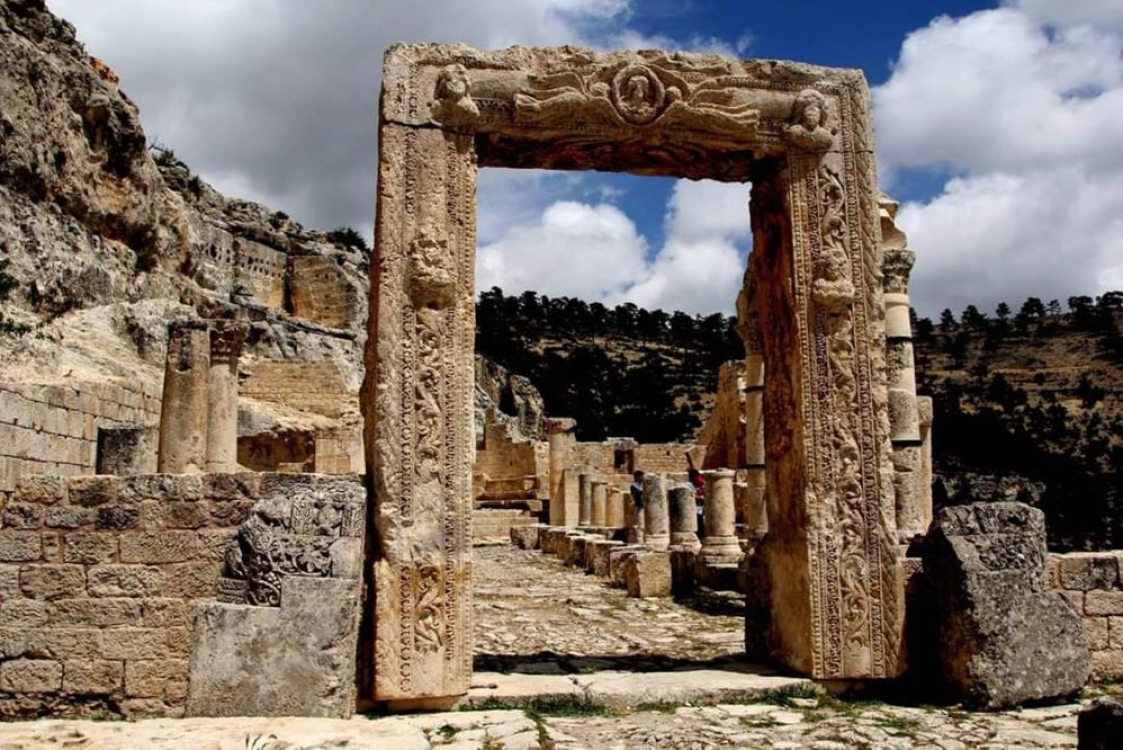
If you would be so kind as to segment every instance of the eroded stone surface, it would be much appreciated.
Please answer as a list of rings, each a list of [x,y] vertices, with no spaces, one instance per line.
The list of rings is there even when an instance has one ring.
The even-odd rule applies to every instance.
[[[1060,594],[1047,589],[1044,513],[1025,504],[1000,502],[951,507],[941,510],[926,541],[925,569],[935,588],[939,621],[938,646],[943,679],[956,696],[976,706],[994,708],[1030,701],[1062,699],[1080,691],[1090,674],[1089,656],[1079,615]]]

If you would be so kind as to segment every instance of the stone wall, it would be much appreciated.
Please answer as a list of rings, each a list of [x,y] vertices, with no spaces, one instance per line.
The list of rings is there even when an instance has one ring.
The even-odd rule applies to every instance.
[[[1123,679],[1123,550],[1087,553],[1049,554],[1049,571],[1052,587],[1058,590],[1070,601],[1081,616],[1091,658],[1094,679],[1113,680]]]
[[[239,386],[239,396],[262,401],[276,403],[299,410],[316,413],[337,420],[347,411],[358,412],[358,395],[348,391],[338,365],[331,362],[310,362],[271,360],[259,360],[244,368]]]
[[[344,715],[351,707],[365,493],[357,477],[251,474],[119,476],[25,478],[3,503],[0,537],[0,717],[69,714],[144,716],[184,714],[190,694],[223,695],[229,710],[268,714],[283,710],[314,715]],[[223,628],[214,628],[215,616],[231,621],[271,618],[256,635],[291,658],[315,665],[328,650],[335,661],[319,664],[316,680],[335,682],[330,691],[305,679],[301,706],[290,696],[271,696],[264,687],[275,683],[285,667],[261,659],[254,641],[247,637],[240,652],[224,654],[222,669],[205,668],[205,656],[222,653]],[[313,629],[308,616],[285,619],[287,581],[298,580],[289,613],[330,587],[334,610],[346,610],[332,622],[327,607]],[[314,637],[334,625],[339,632],[331,649],[313,647]],[[201,697],[191,711],[204,714],[221,712]],[[247,603],[247,592],[256,592],[255,605]],[[222,595],[230,604],[211,603]],[[280,612],[260,613],[271,605]],[[205,610],[211,619],[195,616]]]
[[[325,326],[337,328],[350,328],[358,318],[360,290],[350,281],[335,259],[319,256],[304,256],[290,258],[291,297],[293,314]]]
[[[75,476],[93,474],[96,466],[96,451],[99,428],[126,425],[153,427],[160,422],[160,394],[139,382],[128,384],[72,381],[65,385],[43,385],[16,383],[0,383],[0,493],[13,490],[21,477],[35,475]]]
[[[548,451],[546,443],[512,436],[507,426],[502,423],[489,423],[485,429],[484,447],[476,451],[474,474],[494,479],[535,475],[546,476],[548,472]]]
[[[676,443],[667,443],[663,444],[639,444],[635,446],[635,469],[650,473],[672,473],[685,472],[687,468],[686,452],[695,446],[690,444]]]

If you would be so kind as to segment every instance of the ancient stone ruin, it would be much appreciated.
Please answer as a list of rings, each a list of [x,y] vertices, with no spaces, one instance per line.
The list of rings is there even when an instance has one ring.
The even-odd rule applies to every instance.
[[[1021,507],[946,515],[932,525],[931,403],[917,395],[907,297],[914,255],[894,221],[898,206],[878,191],[868,87],[859,71],[658,51],[599,53],[576,47],[481,51],[458,45],[401,45],[386,53],[380,121],[376,241],[371,261],[367,337],[348,329],[365,310],[342,261],[314,252],[284,253],[242,235],[230,206],[221,227],[196,212],[183,219],[189,248],[180,264],[207,290],[190,314],[170,320],[160,386],[0,388],[4,433],[27,443],[0,464],[0,703],[6,716],[105,711],[127,715],[344,715],[369,706],[398,710],[452,706],[470,690],[473,671],[473,543],[501,539],[551,555],[639,598],[682,595],[701,588],[745,594],[745,649],[751,658],[836,685],[895,679],[935,667],[933,622],[1013,675],[1027,672],[1009,640],[981,630],[993,613],[971,597],[1005,586],[992,604],[1055,623],[1057,669],[993,699],[996,704],[1068,695],[1088,677],[1123,674],[1116,629],[1123,584],[1116,555],[1047,557],[1038,517]],[[546,414],[531,383],[474,358],[476,180],[479,167],[590,169],[745,183],[754,248],[736,308],[747,357],[722,368],[716,408],[694,443],[653,445],[618,436],[598,443],[578,440],[575,420]],[[952,688],[991,701],[994,670],[942,671]],[[634,504],[631,483],[641,470],[643,507]],[[947,590],[936,613],[931,592]]]

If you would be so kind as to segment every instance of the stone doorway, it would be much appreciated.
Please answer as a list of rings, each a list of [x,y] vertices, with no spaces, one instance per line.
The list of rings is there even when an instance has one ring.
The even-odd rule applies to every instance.
[[[902,621],[889,441],[878,197],[867,86],[860,72],[769,61],[736,61],[713,56],[651,52],[598,54],[581,48],[476,50],[461,46],[395,46],[386,55],[381,106],[378,205],[364,407],[374,526],[368,573],[368,615],[360,683],[364,698],[405,707],[444,702],[467,691],[472,672],[470,543],[476,171],[482,166],[611,171],[752,183],[753,291],[745,311],[761,320],[760,353],[768,373],[763,392],[770,533],[753,559],[759,650],[791,669],[821,679],[882,678],[900,674]]]

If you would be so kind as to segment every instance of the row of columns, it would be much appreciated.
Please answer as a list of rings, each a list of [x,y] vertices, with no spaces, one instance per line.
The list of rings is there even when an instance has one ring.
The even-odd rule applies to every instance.
[[[163,391],[158,453],[158,472],[165,473],[233,472],[237,470],[238,364],[248,329],[246,324],[233,321],[180,320],[170,324]]]
[[[891,458],[894,468],[895,508],[899,543],[905,544],[926,533],[932,518],[930,444],[927,439],[931,424],[931,404],[923,403],[917,393],[908,286],[911,270],[915,262],[915,253],[907,248],[907,236],[894,224],[898,205],[883,195],[880,204],[883,256],[883,278],[888,374],[888,400],[890,424]]]

